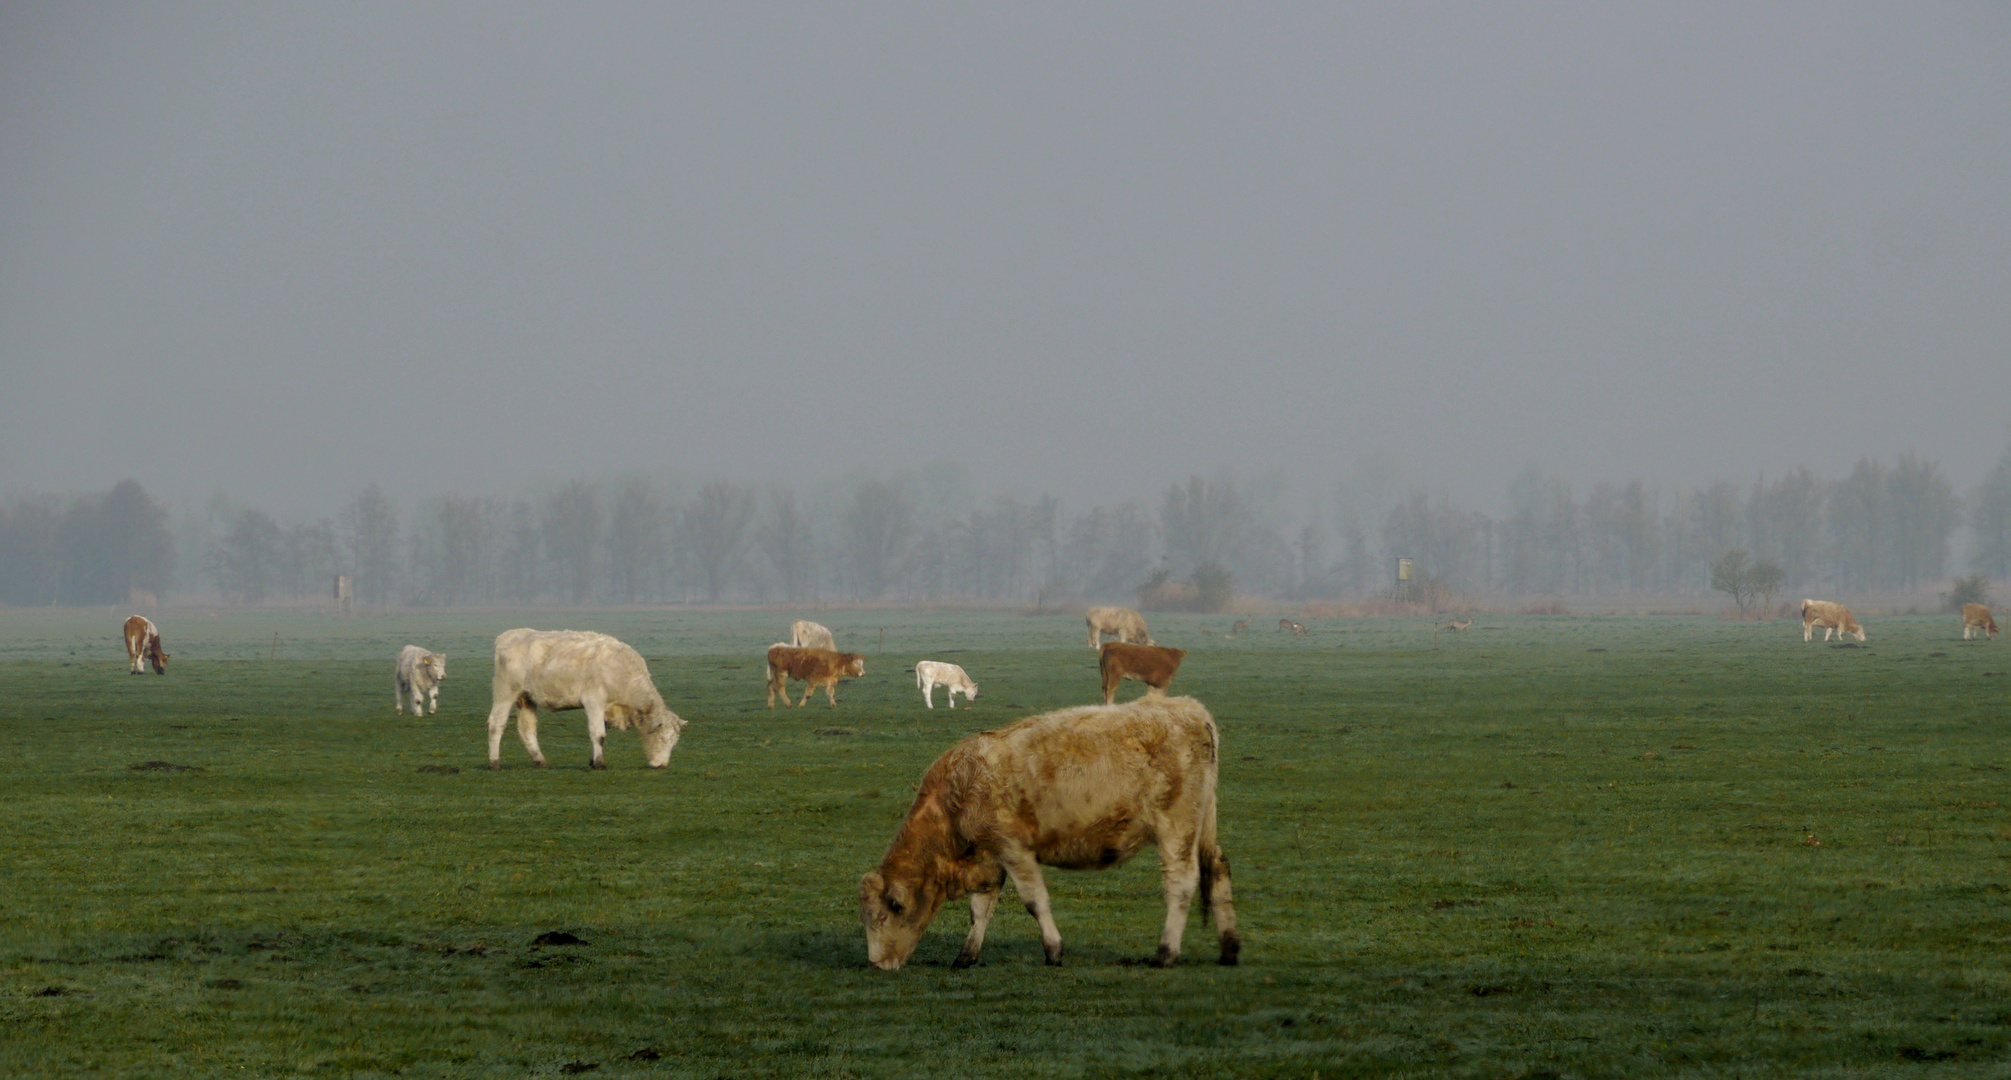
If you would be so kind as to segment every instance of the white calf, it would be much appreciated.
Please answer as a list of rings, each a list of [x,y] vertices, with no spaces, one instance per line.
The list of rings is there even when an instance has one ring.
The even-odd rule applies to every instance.
[[[431,652],[417,645],[407,645],[402,649],[397,661],[394,689],[394,705],[402,716],[407,697],[411,699],[413,716],[437,713],[438,684],[446,679],[445,655]]]
[[[954,710],[954,697],[960,690],[970,702],[979,694],[976,687],[961,667],[950,663],[925,660],[917,663],[915,670],[918,687],[923,690],[926,707],[933,708],[933,690],[937,685],[945,686],[949,707]]]

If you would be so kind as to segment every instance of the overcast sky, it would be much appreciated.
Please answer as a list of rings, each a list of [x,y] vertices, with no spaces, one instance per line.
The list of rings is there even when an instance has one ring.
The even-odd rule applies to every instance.
[[[1510,475],[1529,463],[1571,479],[1746,480],[1805,464],[1828,476],[1912,449],[1969,485],[2003,453],[2011,420],[2011,4],[895,5],[507,5],[500,4],[0,5],[0,491],[101,489],[127,475],[176,500],[219,490],[284,511],[325,511],[367,481],[405,497],[631,472],[813,484],[849,472],[960,462],[979,491],[1056,492],[1073,504],[1153,494],[1183,475],[1285,475],[1320,497],[1367,454],[1387,454],[1406,479],[1491,509]]]

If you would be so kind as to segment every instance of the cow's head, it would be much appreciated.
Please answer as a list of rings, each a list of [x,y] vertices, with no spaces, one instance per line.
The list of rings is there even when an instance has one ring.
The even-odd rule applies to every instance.
[[[169,655],[160,649],[157,643],[149,651],[148,658],[154,672],[158,675],[164,675]]]
[[[978,695],[978,689],[975,683],[968,680],[967,679],[963,688],[967,700],[975,700]]]
[[[882,970],[898,970],[916,950],[923,933],[938,912],[945,898],[943,891],[901,879],[887,880],[879,870],[865,874],[860,883],[860,912],[866,935],[869,963]]]
[[[434,654],[428,653],[425,662],[425,667],[434,681],[445,681],[447,677],[446,670],[446,657],[442,654]]]
[[[844,670],[845,675],[852,678],[864,677],[864,663],[863,656],[855,655],[849,655]]]
[[[653,711],[637,725],[649,767],[654,768],[665,768],[679,738],[684,721],[667,707]]]

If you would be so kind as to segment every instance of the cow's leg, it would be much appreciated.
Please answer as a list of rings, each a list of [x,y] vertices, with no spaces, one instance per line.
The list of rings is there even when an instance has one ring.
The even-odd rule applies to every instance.
[[[1000,895],[998,888],[987,892],[973,892],[970,897],[972,916],[971,928],[961,949],[953,964],[953,968],[966,968],[975,964],[979,958],[988,924],[995,912]]]
[[[586,714],[591,747],[590,767],[597,770],[605,769],[603,751],[606,732],[604,703],[594,700],[583,702],[583,707]]]
[[[955,707],[955,699],[958,689],[954,684],[947,687],[946,696],[948,702],[948,706],[952,711]]]
[[[500,747],[514,701],[507,697],[494,701],[488,722],[489,736],[489,769],[500,770]]]
[[[774,709],[776,695],[779,690],[783,699],[783,707],[789,707],[790,703],[786,682],[786,675],[780,678],[771,672],[768,687],[767,708]]]
[[[1040,929],[1046,962],[1049,966],[1060,966],[1063,953],[1062,940],[1052,915],[1049,895],[1037,862],[1029,850],[1002,852],[1002,862],[1026,908],[1036,920]]]
[[[1151,963],[1159,967],[1172,966],[1179,957],[1189,910],[1197,892],[1201,875],[1196,849],[1197,840],[1191,827],[1181,836],[1163,827],[1163,821],[1159,830],[1159,853],[1162,870],[1163,888],[1167,911],[1161,939]]]
[[[1201,852],[1201,885],[1205,910],[1212,912],[1220,948],[1218,963],[1223,966],[1236,966],[1239,960],[1240,943],[1233,903],[1230,869],[1226,854],[1218,847]]]
[[[394,677],[394,708],[399,715],[403,715],[405,710],[404,705],[407,689],[402,677]]]
[[[824,688],[826,692],[828,701],[830,707],[835,708],[836,704],[835,697],[835,690],[838,679],[834,678],[825,684]],[[810,694],[806,691],[804,700],[806,704]]]
[[[1804,622],[1804,641],[1808,642],[1812,640],[1812,623]]]
[[[428,695],[429,700],[428,715],[432,715],[437,714],[437,706],[438,688],[437,683],[429,688]]]
[[[545,767],[547,763],[539,745],[537,737],[537,713],[530,701],[527,699],[520,702],[517,714],[517,724],[520,738],[533,761],[539,767]]]
[[[926,708],[933,709],[933,690],[935,685],[934,681],[925,679],[922,684]],[[954,706],[954,689],[952,688],[950,695],[952,709]]]

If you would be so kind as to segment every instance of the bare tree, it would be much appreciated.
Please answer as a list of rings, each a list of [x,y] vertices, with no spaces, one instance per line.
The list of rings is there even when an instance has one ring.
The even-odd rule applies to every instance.
[[[722,481],[713,481],[702,488],[693,503],[684,512],[684,545],[696,565],[708,602],[717,602],[740,565],[754,517],[754,497],[748,489]]]
[[[357,599],[363,603],[386,604],[390,602],[398,585],[398,517],[395,505],[373,484],[351,498],[338,519],[353,574]]]
[[[912,511],[901,489],[887,482],[872,480],[859,485],[844,513],[844,530],[848,568],[854,590],[862,598],[873,599],[882,596],[893,582],[914,530]]]
[[[610,515],[608,542],[610,586],[613,598],[633,604],[651,592],[652,583],[660,578],[664,559],[666,511],[649,482],[642,477],[632,477],[622,482],[616,493]]]
[[[547,497],[543,514],[542,532],[546,554],[553,568],[555,582],[562,597],[574,604],[585,602],[592,596],[597,579],[597,565],[602,533],[602,519],[598,494],[592,486],[581,480],[571,480]]]
[[[786,489],[769,495],[767,512],[758,532],[759,545],[775,572],[784,597],[793,602],[804,600],[810,595],[814,569],[814,550],[809,519],[797,507],[794,492]]]

